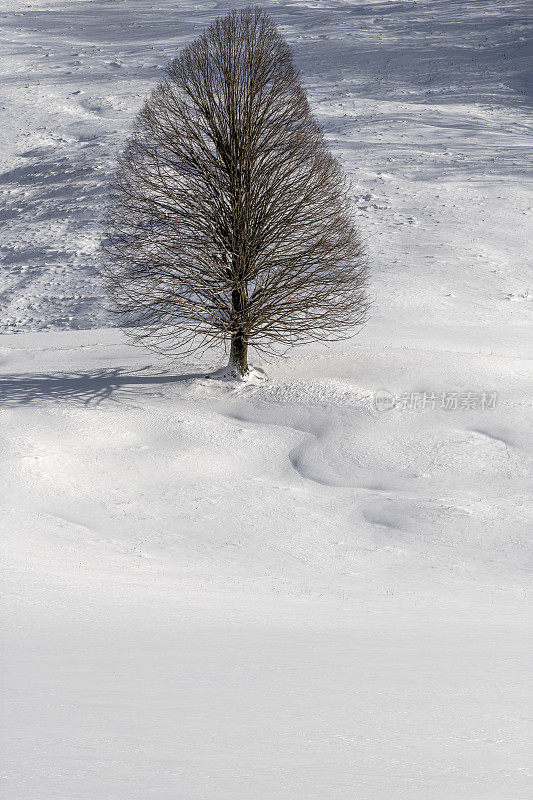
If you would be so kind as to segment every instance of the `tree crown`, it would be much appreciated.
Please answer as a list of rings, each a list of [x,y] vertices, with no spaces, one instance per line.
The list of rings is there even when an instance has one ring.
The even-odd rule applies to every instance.
[[[318,339],[333,339],[351,335],[367,311],[364,290],[366,264],[341,168],[330,152],[311,111],[288,45],[269,16],[260,9],[251,7],[216,20],[209,29],[175,58],[167,68],[167,78],[156,87],[138,115],[132,136],[119,163],[110,209],[107,251],[110,258],[107,276],[117,311],[133,336],[156,347],[208,346],[216,340],[242,339],[264,349]]]

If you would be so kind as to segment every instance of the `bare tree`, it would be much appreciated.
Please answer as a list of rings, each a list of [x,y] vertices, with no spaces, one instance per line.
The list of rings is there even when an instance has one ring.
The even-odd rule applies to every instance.
[[[247,373],[247,344],[266,351],[303,342],[347,338],[364,319],[366,266],[361,242],[354,225],[346,181],[312,114],[289,48],[270,17],[259,8],[250,8],[220,18],[168,65],[166,79],[157,86],[138,115],[132,136],[121,158],[111,200],[107,231],[107,281],[121,323],[133,338],[161,351],[205,348],[221,340],[230,345],[230,367],[235,376]]]

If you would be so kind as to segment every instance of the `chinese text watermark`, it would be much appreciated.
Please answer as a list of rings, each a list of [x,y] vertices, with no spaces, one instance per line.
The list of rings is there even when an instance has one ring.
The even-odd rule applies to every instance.
[[[498,395],[496,391],[489,390],[479,391],[443,391],[403,392],[396,394],[383,389],[374,392],[374,408],[378,411],[385,411],[393,409],[412,410],[418,411],[442,409],[447,411],[460,410],[494,410],[498,402]]]

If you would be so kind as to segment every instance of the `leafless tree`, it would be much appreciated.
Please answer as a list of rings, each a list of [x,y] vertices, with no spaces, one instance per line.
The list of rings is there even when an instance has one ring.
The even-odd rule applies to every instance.
[[[177,56],[167,68],[167,78],[157,86],[138,115],[133,134],[121,158],[111,198],[107,230],[107,281],[121,323],[133,338],[161,351],[205,348],[221,340],[230,345],[230,368],[236,376],[247,373],[247,344],[266,351],[303,342],[347,338],[364,319],[366,263],[360,239],[354,224],[346,180],[312,115],[291,52],[272,19],[259,8],[248,8],[216,20],[207,31]]]

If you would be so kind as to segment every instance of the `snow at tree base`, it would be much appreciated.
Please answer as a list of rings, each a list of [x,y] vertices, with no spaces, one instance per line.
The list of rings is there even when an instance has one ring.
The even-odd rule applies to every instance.
[[[271,362],[249,354],[268,378],[239,384],[203,378],[227,359],[221,351],[182,363],[127,345],[105,309],[97,252],[109,178],[142,101],[162,76],[165,63],[231,5],[213,0],[3,1],[0,10],[2,100],[0,325],[1,523],[4,566],[2,623],[3,797],[18,800],[523,800],[531,794],[527,776],[528,638],[527,531],[531,521],[531,374],[528,359],[531,255],[531,83],[526,0],[328,0],[263,2],[292,47],[314,112],[353,186],[353,198],[372,269],[370,322],[349,342],[305,346]]]

